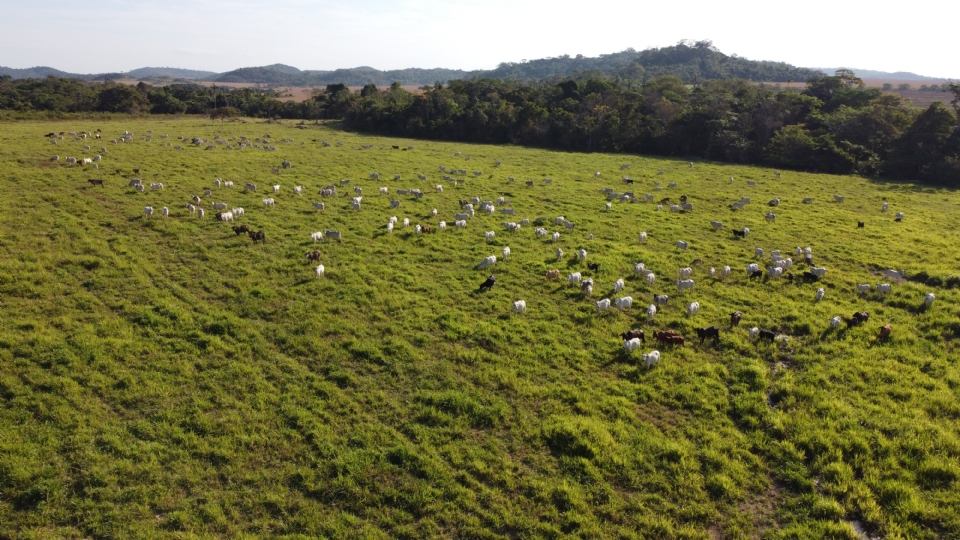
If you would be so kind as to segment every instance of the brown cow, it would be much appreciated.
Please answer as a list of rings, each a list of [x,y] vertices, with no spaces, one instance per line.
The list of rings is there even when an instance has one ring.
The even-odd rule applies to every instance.
[[[882,341],[887,341],[892,332],[892,326],[889,324],[887,324],[881,327],[880,326],[879,339]]]
[[[239,226],[235,226],[234,225],[233,230],[237,236],[243,233],[251,233],[250,229],[248,225],[241,225]]]
[[[248,231],[248,234],[254,243],[258,240],[265,244],[265,232],[262,230],[254,232],[255,231]]]
[[[312,261],[319,261],[321,256],[320,251],[316,250],[311,252],[307,252],[306,255],[307,260]]]
[[[552,280],[559,279],[560,275],[560,271],[556,269],[550,269],[552,270],[547,270],[545,273],[546,278]]]
[[[677,345],[684,346],[684,338],[681,336],[666,336],[664,343],[671,345]]]
[[[738,311],[734,312],[730,315],[730,321],[731,327],[733,327],[738,326],[743,316],[741,312]]]

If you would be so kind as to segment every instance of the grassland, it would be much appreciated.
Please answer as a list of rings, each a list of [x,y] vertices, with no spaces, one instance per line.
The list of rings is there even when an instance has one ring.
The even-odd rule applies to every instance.
[[[238,537],[423,538],[858,538],[960,538],[960,374],[955,340],[960,334],[960,293],[954,288],[960,256],[960,194],[849,177],[786,173],[779,180],[767,169],[616,155],[585,154],[365,137],[322,126],[171,120],[116,120],[6,123],[0,130],[0,254],[0,538]],[[410,228],[384,231],[390,215],[430,225],[452,217],[467,196],[509,198],[519,219],[563,215],[578,227],[560,232],[565,259],[556,263],[553,243],[536,239],[530,226],[513,235],[499,226],[504,217],[477,215],[467,227],[416,237]],[[721,344],[664,349],[661,363],[648,371],[624,352],[618,334],[630,328],[674,328],[692,339],[695,327],[715,324],[723,329]],[[756,246],[784,250],[809,246],[828,275],[819,285],[745,279]],[[601,188],[621,190],[619,164],[630,163],[637,194],[650,191],[654,180],[680,183],[662,196],[689,195],[696,210],[686,215],[655,211],[652,204],[619,204],[605,212]],[[50,163],[49,155],[92,157],[80,141],[51,146],[44,133],[100,128],[109,140],[130,129],[134,142],[106,146],[101,172]],[[542,275],[549,268],[584,271],[599,283],[593,300],[609,296],[614,280],[624,277],[634,313],[597,315],[591,299]],[[173,149],[177,135],[208,138],[271,135],[278,151]],[[247,208],[242,222],[267,232],[262,246],[211,219],[213,200]],[[350,210],[346,189],[319,214],[311,205],[321,187],[342,179],[364,188],[363,210]],[[858,295],[855,284],[885,282],[885,268],[904,268],[912,279],[895,283],[890,296]],[[217,177],[238,183],[203,200],[208,216],[200,221],[183,207]],[[513,255],[493,268],[499,283],[487,294],[475,291],[488,273],[474,266],[508,244]],[[380,186],[422,188],[428,195],[390,211]],[[263,209],[260,195],[241,192],[244,182],[283,185],[274,208]],[[696,257],[696,291],[681,298],[671,280]],[[439,165],[484,172],[459,188],[440,180]],[[872,316],[863,327],[828,329],[828,318],[864,310]],[[790,335],[786,344],[751,343],[746,332],[752,325]],[[655,291],[671,294],[671,303],[648,325],[642,312]],[[141,193],[125,186],[135,167],[145,182],[163,182],[164,191]],[[327,228],[343,230],[343,243],[312,244],[309,233]],[[632,264],[641,260],[659,276],[653,289],[632,275]],[[303,253],[319,248],[327,275],[318,281]],[[602,269],[588,273],[571,255],[581,246]],[[706,268],[729,264],[735,273],[727,281],[706,277]],[[171,208],[170,218],[144,218],[146,205]],[[774,224],[762,219],[772,197],[782,198]],[[889,322],[895,330],[889,343],[877,341],[877,327]],[[754,200],[743,212],[729,210],[729,202],[744,195]],[[743,311],[742,326],[730,332],[727,315]],[[701,303],[697,317],[685,316],[684,301]],[[748,226],[747,240],[735,240],[728,230]],[[294,164],[278,176],[269,172],[285,158]],[[528,302],[525,315],[509,312],[516,299]],[[921,309],[926,292],[938,295],[931,309]],[[822,285],[827,297],[815,304],[813,291]],[[723,232],[710,230],[710,218],[724,222]],[[673,247],[681,238],[692,245],[685,253]],[[302,199],[291,191],[299,183],[308,187]],[[102,174],[104,189],[86,183]],[[152,129],[152,142],[135,139]]]

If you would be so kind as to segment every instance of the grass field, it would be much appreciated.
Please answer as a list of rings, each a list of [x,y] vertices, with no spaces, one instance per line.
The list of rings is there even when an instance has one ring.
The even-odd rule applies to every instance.
[[[366,137],[322,126],[295,127],[251,121],[223,125],[195,120],[133,120],[5,123],[0,130],[0,254],[0,538],[238,537],[423,538],[960,538],[960,375],[956,340],[960,334],[960,195],[949,191],[845,177],[784,172],[779,180],[768,169],[670,160]],[[745,278],[755,246],[792,256],[795,246],[812,247],[815,262],[829,270],[819,284]],[[679,183],[656,196],[689,195],[693,213],[656,212],[653,204],[616,203],[606,212],[602,187],[622,191],[620,163],[630,163],[637,195],[653,191],[653,181]],[[647,371],[617,336],[629,328],[676,329],[688,338],[686,347],[660,348],[662,361]],[[167,147],[177,136],[210,138],[272,135],[277,152]],[[464,231],[452,227],[459,200],[510,198],[516,217],[476,215]],[[499,224],[520,219],[562,216],[578,225],[557,242],[536,239],[531,225],[511,234]],[[266,231],[266,243],[254,244],[213,219],[212,201],[246,208],[242,223]],[[582,272],[598,281],[593,299],[543,275],[550,268]],[[615,279],[624,277],[633,312],[597,314],[593,301],[609,297]],[[342,179],[363,187],[362,211],[351,210],[346,186],[336,198],[320,199],[319,188]],[[476,290],[490,272],[475,265],[506,246],[513,254],[492,269],[499,281],[489,293]],[[44,133],[99,129],[106,140],[50,144]],[[92,157],[103,144],[102,171],[51,163],[50,155]],[[458,188],[441,179],[440,165],[484,172]],[[677,293],[677,270],[697,258],[695,292]],[[134,167],[166,189],[142,194],[126,186]],[[827,319],[868,310],[866,325],[830,330]],[[907,270],[885,299],[875,293],[887,267]],[[755,326],[791,336],[786,343],[752,342],[747,330]],[[720,325],[721,344],[697,346],[694,327]],[[651,325],[644,315],[654,291],[672,296]],[[310,232],[339,228],[344,242],[312,243]],[[658,277],[652,288],[633,275],[633,263],[643,261]],[[304,253],[319,248],[327,277],[318,280]],[[203,221],[183,207],[208,187]],[[601,269],[593,273],[572,258],[581,246]],[[450,228],[416,237],[412,224],[436,225],[441,218]],[[782,198],[774,224],[762,218],[772,197]],[[734,270],[727,280],[709,278],[705,271],[728,265]],[[385,224],[394,215],[412,223],[387,235]],[[415,186],[427,193],[420,201],[393,192]],[[889,343],[877,340],[879,326],[894,326]],[[753,199],[742,212],[728,206],[742,195]],[[237,188],[216,190],[215,177],[236,181]],[[729,313],[743,311],[742,325],[730,331]],[[112,145],[125,129],[134,132],[134,142]],[[700,314],[686,317],[684,304],[697,300]],[[748,239],[734,239],[731,228],[750,227]],[[527,300],[526,314],[510,313],[517,299]],[[857,283],[873,283],[870,295],[857,295]],[[927,291],[938,296],[931,309],[922,309]],[[245,182],[256,182],[260,194],[243,193]],[[270,195],[278,202],[266,210],[260,200]],[[294,166],[272,175],[283,159]],[[87,184],[102,175],[105,188]]]

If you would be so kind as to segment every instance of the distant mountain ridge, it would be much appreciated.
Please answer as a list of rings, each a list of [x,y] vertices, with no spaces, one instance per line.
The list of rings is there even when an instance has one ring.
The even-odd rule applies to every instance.
[[[948,79],[919,75],[911,72],[888,72],[872,70],[848,68],[811,68],[817,69],[826,73],[831,74],[840,69],[849,69],[854,72],[857,76],[863,79],[881,79],[904,80],[924,81],[935,82],[947,82]]]
[[[339,83],[354,86],[373,84],[382,86],[394,83],[425,85],[457,79],[481,77],[533,82],[562,78],[604,77],[625,80],[644,80],[663,75],[675,75],[688,84],[710,79],[740,78],[753,81],[775,82],[798,81],[833,73],[836,69],[798,67],[781,62],[749,60],[735,55],[726,55],[714,47],[710,41],[682,41],[676,45],[639,51],[632,49],[591,57],[565,55],[520,62],[503,62],[494,69],[469,71],[443,68],[423,69],[380,70],[367,66],[330,70],[303,70],[280,63],[264,66],[239,68],[225,73],[164,67],[146,67],[119,73],[93,74],[75,74],[44,66],[22,69],[0,67],[0,76],[7,75],[15,79],[53,76],[91,81],[117,78],[202,80],[223,83],[251,83],[280,86],[322,86]],[[853,70],[860,78],[881,78],[941,82],[945,80],[904,72],[893,73],[868,70]]]

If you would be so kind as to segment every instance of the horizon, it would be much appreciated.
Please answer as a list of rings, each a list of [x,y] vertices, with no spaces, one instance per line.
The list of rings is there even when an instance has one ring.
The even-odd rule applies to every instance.
[[[779,11],[754,0],[741,1],[735,9],[698,0],[685,12],[698,15],[689,21],[665,6],[644,6],[609,0],[592,5],[591,11],[611,13],[618,21],[639,21],[641,32],[628,24],[623,31],[613,31],[603,22],[584,24],[581,7],[567,0],[545,7],[529,0],[508,2],[497,0],[479,7],[460,0],[448,3],[431,0],[372,1],[358,5],[342,6],[327,1],[287,0],[266,5],[244,0],[198,5],[180,0],[164,2],[149,0],[132,6],[118,0],[107,0],[94,11],[62,0],[26,4],[0,0],[14,27],[0,34],[0,65],[17,69],[45,66],[76,74],[122,73],[150,65],[222,73],[245,67],[264,66],[280,63],[304,70],[331,71],[349,66],[373,66],[382,71],[414,69],[491,70],[501,63],[581,54],[590,58],[623,50],[670,46],[684,39],[712,41],[721,52],[754,60],[783,62],[800,67],[831,65],[863,66],[861,70],[914,73],[925,77],[948,79],[956,76],[938,55],[927,51],[950,50],[950,16],[936,17],[922,29],[903,28],[901,15],[871,12],[820,0],[802,13]],[[817,14],[828,11],[838,20],[857,20],[859,28],[869,28],[873,35],[897,37],[872,41],[865,47],[862,35],[843,31],[828,43],[809,40],[810,30],[824,24]],[[96,33],[84,33],[77,46],[71,46],[62,36],[75,36],[78,28],[97,28]],[[944,9],[960,14],[960,8],[948,4]],[[788,14],[792,23],[787,29],[781,26]],[[642,22],[657,20],[649,29]]]

